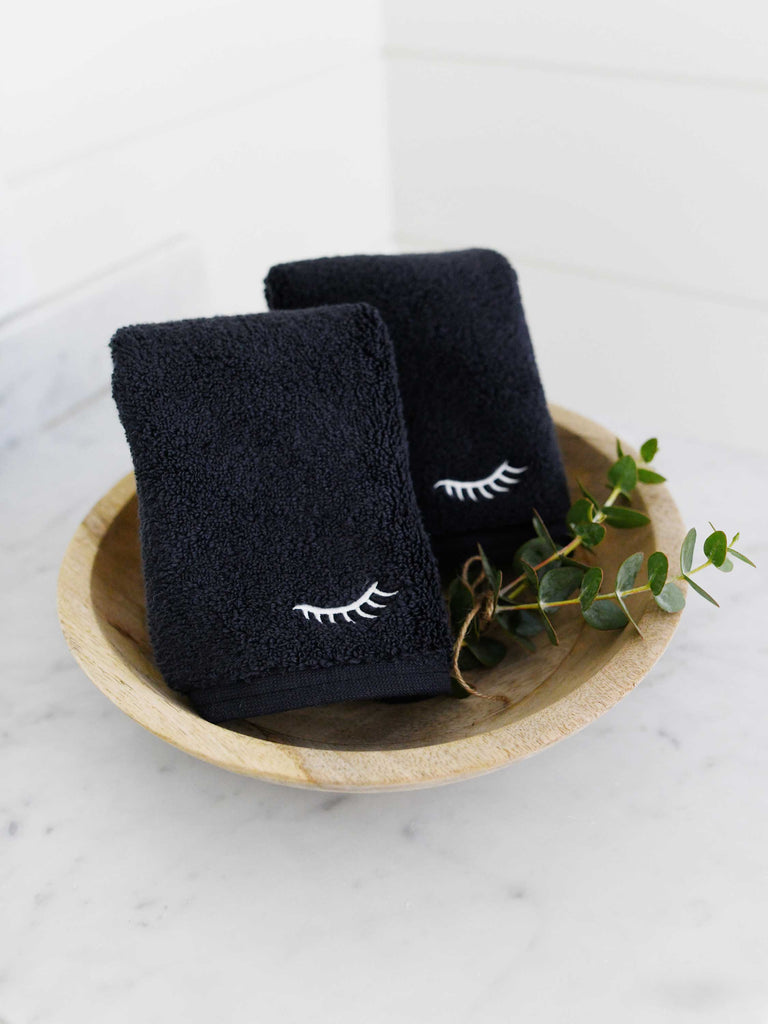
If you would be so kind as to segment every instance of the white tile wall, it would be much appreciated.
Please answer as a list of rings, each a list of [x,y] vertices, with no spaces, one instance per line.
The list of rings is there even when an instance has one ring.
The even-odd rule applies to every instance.
[[[213,309],[218,312],[241,311],[261,306],[261,280],[272,261],[318,252],[382,245],[388,233],[387,176],[381,77],[377,63],[363,58],[341,70],[319,73],[313,78],[282,87],[279,93],[254,99],[193,123],[186,122],[62,166],[15,188],[13,221],[23,261],[29,266],[28,286],[42,296],[68,287],[170,236],[184,233],[197,239],[208,261]]]
[[[272,262],[328,253],[390,248],[390,193],[380,15],[377,0],[294,0],[268,5],[245,0],[136,0],[120,8],[90,0],[34,0],[16,7],[0,38],[0,354],[4,367],[2,438],[11,442],[54,418],[108,379],[107,339],[123,321],[263,310],[262,279]]]
[[[504,251],[519,269],[548,390],[555,399],[611,418],[624,402],[623,418],[647,421],[650,429],[683,432],[768,449],[764,401],[768,371],[768,297],[765,250],[768,233],[768,67],[768,8],[742,1],[728,8],[686,0],[648,4],[629,17],[627,6],[592,0],[583,4],[444,0],[383,0],[387,16],[391,146],[394,178],[396,242],[410,249],[489,245]],[[648,359],[652,353],[664,376],[660,386]],[[632,379],[636,383],[619,397],[613,386]]]
[[[322,5],[306,0],[286,0],[270,5],[249,0],[136,0],[120,6],[95,0],[72,0],[64,5],[53,0],[33,0],[16,6],[0,43],[0,81],[9,97],[0,128],[5,172],[14,183],[61,163],[187,120],[196,120],[253,97],[277,93],[282,85],[305,79],[317,71],[342,66],[374,51],[379,45],[378,8],[373,0],[332,0]]]
[[[159,321],[188,316],[206,302],[207,290],[204,260],[198,247],[185,239],[171,240],[139,259],[59,298],[41,304],[8,320],[0,329],[0,379],[3,383],[0,404],[0,456],[39,430],[53,428],[110,388],[111,362],[107,344],[116,328],[122,324]]]

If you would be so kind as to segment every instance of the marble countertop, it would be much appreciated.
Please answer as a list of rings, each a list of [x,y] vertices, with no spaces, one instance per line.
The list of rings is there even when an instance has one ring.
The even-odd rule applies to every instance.
[[[83,675],[64,646],[55,615],[55,578],[67,539],[90,506],[130,465],[109,396],[100,394],[63,414],[4,454],[2,536],[6,581],[2,597],[2,731],[0,794],[2,926],[0,930],[0,1023],[5,1024],[116,1024],[266,1020],[351,1022],[569,1022],[765,1024],[768,1019],[768,723],[768,672],[764,568],[709,576],[722,610],[692,598],[670,649],[640,687],[592,726],[535,757],[484,778],[432,790],[366,796],[313,793],[254,782],[197,762],[141,729],[112,706]],[[686,516],[702,530],[709,519],[742,533],[744,548],[764,567],[768,471],[764,458],[664,437],[659,461]]]

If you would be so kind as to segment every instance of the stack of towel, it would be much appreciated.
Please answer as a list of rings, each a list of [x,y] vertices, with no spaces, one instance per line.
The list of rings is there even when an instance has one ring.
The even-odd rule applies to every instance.
[[[158,665],[170,685],[186,695],[201,716],[219,722],[341,700],[435,695],[449,691],[452,643],[437,571],[451,572],[481,544],[501,562],[529,535],[533,507],[558,533],[569,503],[561,461],[535,363],[514,271],[500,254],[484,250],[429,255],[340,257],[275,266],[266,279],[270,313],[122,328],[113,339],[113,389],[136,469],[149,629]]]

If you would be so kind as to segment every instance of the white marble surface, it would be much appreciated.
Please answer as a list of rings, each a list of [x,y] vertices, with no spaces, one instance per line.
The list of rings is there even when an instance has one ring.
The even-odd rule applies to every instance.
[[[412,1022],[573,1022],[765,1024],[768,1019],[768,817],[768,686],[764,568],[709,578],[722,610],[691,600],[671,649],[641,686],[593,726],[536,757],[487,777],[435,790],[368,796],[328,795],[276,787],[227,774],[172,749],[127,719],[94,688],[73,662],[58,631],[54,602],[56,573],[67,539],[88,507],[130,465],[111,403],[102,393],[5,451],[2,475],[2,658],[0,1018],[1,1024],[116,1024],[229,1021]],[[767,468],[757,457],[663,437],[660,462],[686,515],[742,530],[744,548],[766,567]]]

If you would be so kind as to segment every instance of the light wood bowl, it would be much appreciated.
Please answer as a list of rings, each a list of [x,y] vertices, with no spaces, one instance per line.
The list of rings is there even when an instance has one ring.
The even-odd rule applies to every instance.
[[[662,613],[646,595],[634,599],[643,639],[630,630],[608,633],[591,630],[569,609],[556,616],[560,645],[554,648],[543,641],[535,655],[512,649],[496,670],[475,673],[472,681],[487,693],[507,693],[512,703],[443,697],[400,705],[367,700],[299,710],[218,726],[198,718],[181,696],[167,687],[154,663],[146,628],[134,478],[130,474],[109,491],[90,512],[70,542],[61,568],[58,590],[59,617],[66,641],[83,670],[115,705],[154,734],[196,757],[235,772],[279,783],[327,790],[368,791],[421,787],[455,781],[490,771],[545,748],[593,721],[633,688],[664,652],[680,616]],[[639,530],[610,530],[598,552],[608,580],[624,558],[636,550],[677,552],[685,531],[677,509],[665,486],[639,487],[636,505],[651,513],[652,524]],[[557,407],[552,408],[568,476],[601,495],[607,467],[615,458],[615,437],[592,421]]]

